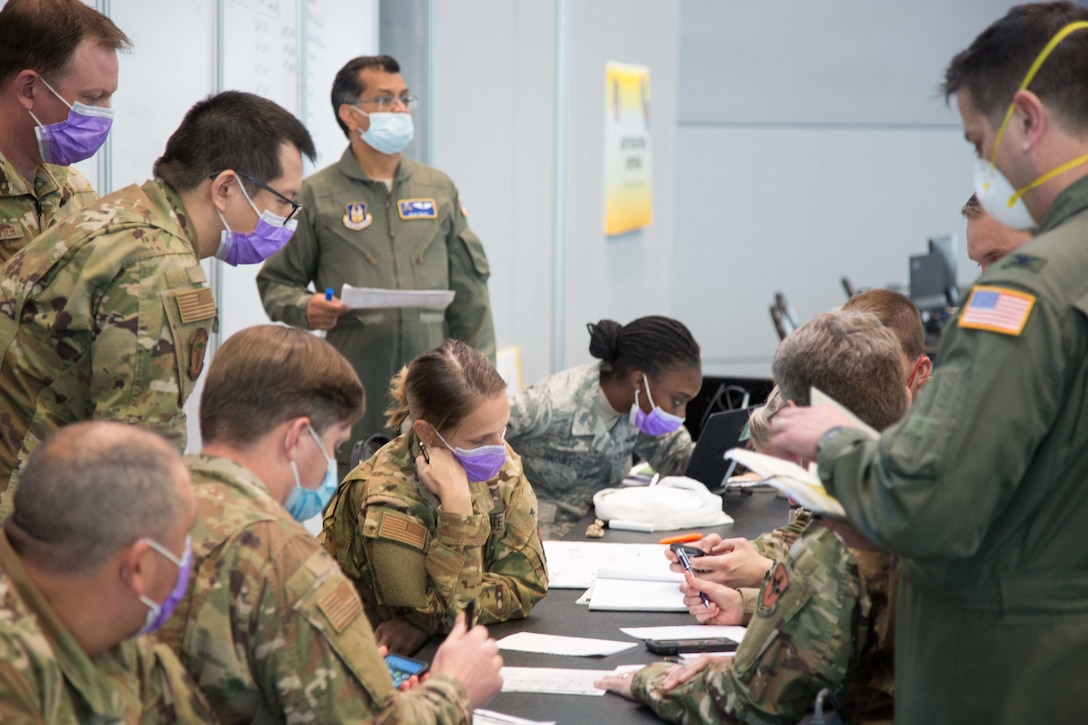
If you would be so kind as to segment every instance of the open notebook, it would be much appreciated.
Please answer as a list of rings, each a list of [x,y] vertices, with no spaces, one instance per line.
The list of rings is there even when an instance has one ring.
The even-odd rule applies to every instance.
[[[727,451],[726,456],[739,462],[765,479],[768,484],[785,493],[804,507],[824,515],[842,519],[847,518],[840,502],[828,493],[819,477],[815,462],[806,469],[789,461],[738,448]],[[873,439],[878,439],[880,434],[839,403],[817,389],[811,388],[811,405],[831,404],[851,420],[851,426],[860,430]]]

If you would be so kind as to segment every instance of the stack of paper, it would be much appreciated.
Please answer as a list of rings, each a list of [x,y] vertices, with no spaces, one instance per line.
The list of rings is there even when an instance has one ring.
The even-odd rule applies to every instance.
[[[599,569],[589,600],[589,609],[603,611],[640,611],[685,612],[689,609],[684,605],[679,586],[684,580],[683,575],[669,571],[666,565],[664,572],[656,573],[652,572]]]
[[[500,650],[575,656],[606,656],[637,647],[636,643],[620,641],[532,633],[527,632],[520,632],[506,636],[496,642]]]
[[[593,585],[597,569],[601,567],[617,570],[646,572],[653,575],[670,575],[669,563],[664,554],[666,547],[660,544],[636,544],[589,542],[545,541],[543,545],[547,557],[550,589],[572,588],[584,589]]]

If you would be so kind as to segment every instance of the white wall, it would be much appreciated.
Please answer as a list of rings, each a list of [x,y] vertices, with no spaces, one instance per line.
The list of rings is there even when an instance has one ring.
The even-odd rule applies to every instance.
[[[677,159],[677,212],[673,312],[690,326],[703,348],[705,370],[726,374],[767,375],[776,340],[768,310],[775,290],[784,291],[802,321],[845,301],[839,279],[846,274],[858,288],[908,283],[908,255],[926,252],[926,238],[952,232],[959,236],[959,274],[962,284],[975,278],[977,267],[966,258],[960,207],[971,193],[973,152],[963,140],[958,115],[937,92],[949,59],[1013,4],[999,0],[920,0],[892,3],[851,0],[829,2],[727,3],[716,0],[682,0]]]
[[[586,324],[608,316],[624,322],[644,314],[670,312],[674,211],[674,173],[679,4],[676,0],[575,0],[570,3],[570,102],[565,265],[564,367],[588,360]],[[471,225],[483,240],[493,267],[490,288],[499,345],[520,344],[527,382],[551,373],[555,115],[555,0],[463,0],[435,3],[435,102],[421,112],[435,114],[434,164],[450,175],[461,191]],[[604,237],[604,161],[605,63],[610,60],[650,66],[654,125],[653,147],[654,221],[649,229],[612,239]]]

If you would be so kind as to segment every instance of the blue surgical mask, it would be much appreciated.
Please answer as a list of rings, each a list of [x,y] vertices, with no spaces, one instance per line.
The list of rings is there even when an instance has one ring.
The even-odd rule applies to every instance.
[[[306,521],[321,513],[330,501],[338,486],[337,462],[325,455],[323,443],[312,427],[308,425],[308,429],[327,462],[327,471],[320,485],[315,489],[310,489],[302,486],[295,460],[290,461],[295,480],[295,484],[285,504],[285,508],[296,521]]]
[[[482,482],[489,481],[499,474],[506,461],[506,448],[504,444],[486,445],[471,449],[453,448],[435,429],[435,433],[457,459],[464,469],[470,482]]]
[[[248,203],[258,215],[259,219],[255,230],[249,233],[230,230],[222,213],[217,210],[224,228],[221,234],[221,242],[214,256],[231,265],[261,263],[284,247],[292,236],[297,226],[297,219],[288,220],[267,210],[261,214],[240,182],[239,186]]]
[[[651,413],[644,413],[639,403],[639,390],[635,390],[635,400],[630,411],[630,422],[640,431],[645,434],[656,437],[671,433],[679,428],[684,423],[684,418],[668,413],[653,403],[647,376],[643,373],[643,378],[648,399],[652,407]]]
[[[355,109],[370,119],[370,127],[365,131],[360,130],[360,136],[364,142],[376,150],[384,154],[391,155],[401,152],[414,139],[414,126],[413,119],[410,113],[400,112],[380,112],[368,113],[357,108]]]

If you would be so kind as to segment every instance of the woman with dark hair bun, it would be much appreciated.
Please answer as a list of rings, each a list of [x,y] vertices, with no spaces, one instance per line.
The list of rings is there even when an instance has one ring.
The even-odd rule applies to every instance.
[[[610,319],[587,325],[590,336],[589,351],[599,362],[562,371],[511,397],[507,440],[521,456],[524,470],[538,496],[541,534],[544,539],[561,538],[587,511],[593,493],[601,488],[619,484],[632,464],[632,453],[637,453],[663,475],[679,474],[685,469],[694,445],[683,423],[687,403],[698,394],[702,383],[700,349],[688,330],[681,322],[664,316],[646,316],[623,326]]]

